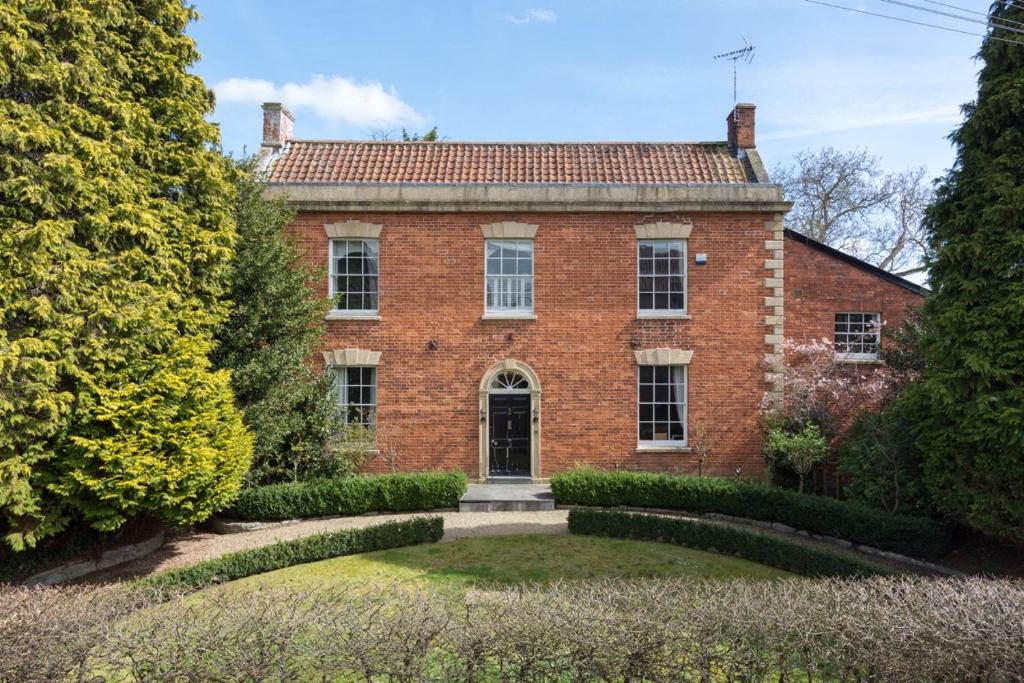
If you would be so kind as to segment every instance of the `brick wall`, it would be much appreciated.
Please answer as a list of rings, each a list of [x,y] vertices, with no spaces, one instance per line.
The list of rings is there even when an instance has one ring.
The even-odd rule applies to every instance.
[[[821,338],[833,339],[836,312],[861,312],[880,313],[884,326],[894,328],[900,326],[909,307],[920,307],[924,301],[923,296],[800,242],[787,237],[785,241],[785,333],[787,337],[799,341]]]
[[[384,226],[380,236],[380,321],[327,320],[325,349],[356,347],[382,352],[378,373],[378,421],[391,425],[401,469],[462,468],[472,477],[479,477],[478,386],[485,371],[496,362],[510,357],[532,366],[542,385],[540,470],[543,478],[581,462],[603,467],[696,472],[696,453],[637,453],[635,345],[641,348],[669,347],[694,350],[689,370],[689,428],[704,424],[712,447],[705,469],[711,473],[758,475],[762,466],[756,417],[767,386],[764,375],[766,297],[766,240],[773,239],[770,214],[640,215],[636,214],[332,213],[302,212],[288,230],[300,240],[308,262],[326,273],[316,284],[325,295],[328,244],[323,224],[357,219]],[[636,320],[636,224],[661,221],[693,222],[688,248],[689,302],[691,320]],[[534,243],[536,320],[483,320],[484,242],[480,225],[511,220],[539,226]],[[697,252],[708,253],[708,265],[693,264]],[[788,290],[794,270],[786,264],[786,285]],[[368,469],[382,470],[387,464],[376,460]]]

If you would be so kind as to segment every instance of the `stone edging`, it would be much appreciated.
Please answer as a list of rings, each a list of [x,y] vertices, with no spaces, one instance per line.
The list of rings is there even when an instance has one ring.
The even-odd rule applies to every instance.
[[[214,534],[233,534],[288,526],[307,522],[329,520],[343,518],[366,517],[376,516],[384,517],[413,514],[426,514],[444,512],[458,512],[458,508],[436,508],[438,509],[397,512],[385,512],[373,511],[355,515],[336,515],[302,518],[274,521],[248,521],[236,520],[214,516],[207,520],[205,524]]]
[[[751,526],[782,534],[805,537],[841,548],[852,550],[865,554],[908,565],[921,570],[949,576],[964,577],[964,573],[948,567],[868,546],[855,543],[847,540],[797,529],[782,523],[738,517],[717,513],[694,513],[690,511],[656,508],[620,506],[616,507],[599,507],[568,505],[556,505],[556,509],[574,509],[572,508],[615,510],[700,519],[706,519],[744,526]]]
[[[24,585],[30,586],[58,584],[75,579],[100,570],[116,566],[140,558],[153,552],[163,545],[165,531],[161,530],[152,537],[134,544],[121,546],[105,551],[96,559],[74,561],[33,575],[21,582]]]

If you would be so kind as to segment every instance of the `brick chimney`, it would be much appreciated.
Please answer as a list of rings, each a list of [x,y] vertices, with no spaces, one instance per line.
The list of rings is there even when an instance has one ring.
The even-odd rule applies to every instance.
[[[267,147],[280,147],[287,141],[293,139],[294,116],[280,103],[267,102],[262,105],[263,113],[263,139],[262,146]]]
[[[741,103],[736,105],[734,110],[727,117],[728,142],[730,147],[736,149],[756,148],[755,139],[755,105]]]

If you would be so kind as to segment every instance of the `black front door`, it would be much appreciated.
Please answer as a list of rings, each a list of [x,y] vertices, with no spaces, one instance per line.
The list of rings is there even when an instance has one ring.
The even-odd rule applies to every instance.
[[[530,394],[491,394],[489,398],[490,445],[489,476],[523,476],[527,477],[531,475],[530,414]]]

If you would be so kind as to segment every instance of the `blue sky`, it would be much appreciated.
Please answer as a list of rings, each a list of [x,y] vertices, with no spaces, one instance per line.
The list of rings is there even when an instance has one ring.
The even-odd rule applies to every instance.
[[[847,13],[797,0],[724,0],[528,2],[349,2],[325,0],[194,0],[203,18],[190,29],[203,56],[195,69],[219,95],[214,119],[220,122],[227,151],[255,150],[260,141],[261,100],[283,100],[296,114],[296,137],[368,139],[374,129],[426,130],[435,125],[451,140],[719,140],[725,137],[725,118],[732,105],[732,66],[711,56],[743,45],[743,36],[758,48],[752,65],[740,64],[739,99],[758,105],[758,147],[770,168],[799,150],[824,146],[869,148],[892,171],[923,164],[936,176],[954,159],[946,137],[960,119],[958,107],[975,96],[978,38]],[[985,27],[919,13],[878,0],[831,0],[840,4],[979,32]],[[954,5],[985,12],[988,2],[957,0]]]

